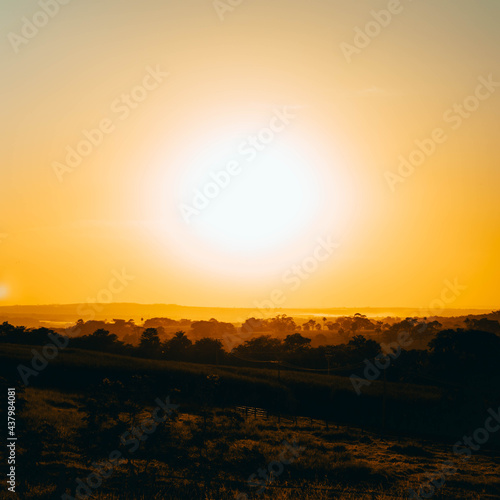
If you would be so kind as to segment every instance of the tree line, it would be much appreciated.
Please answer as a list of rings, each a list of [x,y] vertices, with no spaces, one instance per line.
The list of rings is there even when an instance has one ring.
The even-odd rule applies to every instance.
[[[404,382],[431,383],[438,380],[444,383],[467,383],[471,379],[487,381],[488,377],[496,374],[496,362],[500,355],[500,322],[485,318],[465,320],[466,328],[439,330],[439,322],[413,318],[406,318],[390,326],[378,335],[376,340],[360,334],[353,335],[343,343],[313,347],[310,338],[298,332],[284,332],[281,337],[269,334],[259,334],[260,324],[249,332],[250,325],[256,326],[253,319],[247,320],[238,333],[234,325],[215,320],[190,322],[191,335],[198,338],[194,341],[182,330],[175,331],[171,337],[164,332],[166,322],[156,319],[143,325],[158,325],[142,328],[137,344],[133,345],[119,339],[118,335],[105,328],[99,328],[90,333],[88,323],[79,322],[82,334],[70,339],[71,348],[90,350],[157,360],[265,368],[273,367],[285,370],[310,370],[325,374],[334,373],[349,375],[356,369],[361,370],[389,345],[398,352],[386,373],[388,380]],[[30,329],[5,322],[0,325],[0,343],[32,345],[46,345],[50,335],[64,335],[60,332],[45,327]],[[413,343],[405,348],[395,345],[396,333],[406,331]],[[228,349],[224,342],[232,336],[241,335],[245,331],[251,337]],[[281,327],[292,324],[287,317],[279,316],[269,321]],[[417,339],[424,334],[429,340],[424,350],[415,348]],[[175,328],[178,323],[168,325]],[[365,319],[357,317],[356,321]]]

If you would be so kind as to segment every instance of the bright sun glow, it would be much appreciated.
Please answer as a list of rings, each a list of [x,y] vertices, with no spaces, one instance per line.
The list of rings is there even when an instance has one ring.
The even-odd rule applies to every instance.
[[[224,250],[250,252],[272,249],[300,233],[314,216],[318,194],[315,180],[307,166],[301,164],[301,159],[293,156],[290,152],[281,148],[270,152],[246,166],[239,175],[232,177],[229,185],[219,193],[199,215],[193,218],[193,230],[203,238],[219,245]]]
[[[305,258],[310,252],[318,238],[325,237],[336,239],[352,224],[355,207],[354,181],[345,159],[340,154],[325,155],[323,143],[313,138],[298,123],[279,134],[264,148],[252,155],[242,153],[241,145],[251,130],[258,130],[262,120],[242,127],[239,132],[225,126],[215,127],[211,134],[205,135],[198,142],[180,143],[178,152],[170,162],[175,168],[165,169],[165,153],[159,150],[158,155],[145,171],[141,191],[149,194],[141,200],[144,219],[158,221],[149,227],[160,254],[173,254],[190,269],[226,276],[245,276],[250,280],[269,275],[277,276],[288,266]],[[155,214],[163,214],[159,221]],[[332,149],[332,138],[328,145]]]

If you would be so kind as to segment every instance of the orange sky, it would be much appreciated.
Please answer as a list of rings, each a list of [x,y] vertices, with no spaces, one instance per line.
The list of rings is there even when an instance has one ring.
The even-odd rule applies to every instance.
[[[0,305],[85,302],[100,295],[118,302],[165,303],[205,306],[252,307],[268,299],[283,307],[425,307],[442,296],[446,280],[466,286],[446,307],[498,308],[500,205],[498,201],[500,153],[498,143],[500,112],[500,2],[493,0],[348,1],[248,0],[230,9],[208,0],[75,1],[43,11],[39,3],[20,0],[0,5],[1,29],[5,37],[0,49],[4,73],[0,86],[3,103],[0,184]],[[107,294],[111,278],[124,271],[134,278]],[[401,156],[422,164],[400,168]]]

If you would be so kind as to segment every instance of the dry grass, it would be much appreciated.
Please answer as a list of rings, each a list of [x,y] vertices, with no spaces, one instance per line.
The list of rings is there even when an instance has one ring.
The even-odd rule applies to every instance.
[[[408,439],[397,440],[343,427],[327,430],[321,426],[299,421],[298,425],[250,418],[246,421],[228,410],[214,412],[209,420],[206,439],[201,450],[197,447],[196,440],[202,425],[201,417],[183,412],[173,427],[173,437],[167,446],[188,452],[189,464],[174,466],[152,460],[143,476],[144,484],[135,484],[132,494],[127,484],[127,471],[124,465],[94,493],[93,498],[104,500],[142,500],[199,498],[208,500],[235,499],[240,492],[251,498],[282,500],[300,499],[315,500],[338,498],[349,500],[368,500],[408,499],[410,487],[416,490],[427,479],[426,474],[438,472],[444,460],[458,460],[452,453],[451,446]],[[57,478],[53,471],[58,468],[72,469],[74,477],[84,477],[91,472],[80,457],[75,437],[83,422],[77,408],[83,404],[79,396],[53,390],[29,388],[26,392],[27,405],[23,416],[35,429],[45,423],[58,430],[52,445],[45,453],[42,467],[45,472],[45,481],[30,486],[23,499],[52,499]],[[500,466],[498,460],[478,452],[468,461],[457,464],[458,472],[450,477],[433,498],[440,499],[464,499],[471,500],[500,498]],[[256,489],[247,484],[248,477],[278,458],[282,450],[284,440],[290,443],[295,441],[304,448],[296,461],[285,466],[284,472],[260,495],[255,494]],[[207,485],[202,475],[204,460],[217,465],[217,473]],[[139,470],[145,470],[148,461],[147,457],[137,457],[136,464]],[[19,470],[19,475],[29,481],[30,474]],[[184,481],[169,479],[172,475],[188,478]],[[60,453],[54,452],[59,445]]]

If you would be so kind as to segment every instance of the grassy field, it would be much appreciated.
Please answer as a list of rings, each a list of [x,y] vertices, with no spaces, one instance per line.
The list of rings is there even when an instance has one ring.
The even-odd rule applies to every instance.
[[[148,392],[162,398],[171,394],[174,403],[180,405],[179,412],[166,429],[153,433],[135,455],[119,462],[113,472],[91,496],[98,499],[238,499],[256,498],[291,499],[408,499],[410,488],[417,490],[432,475],[439,479],[445,460],[456,461],[457,472],[446,475],[444,486],[435,489],[432,499],[480,499],[500,498],[500,472],[498,446],[492,441],[489,449],[479,451],[466,463],[453,456],[452,446],[464,431],[484,422],[484,414],[472,415],[469,423],[463,415],[453,420],[453,408],[443,407],[444,391],[436,387],[390,383],[375,381],[358,397],[354,391],[348,377],[282,371],[279,381],[274,370],[146,360],[67,348],[48,364],[24,391],[26,403],[20,417],[26,434],[19,436],[36,456],[35,462],[20,466],[18,474],[24,478],[26,488],[18,498],[35,499],[61,498],[61,492],[75,492],[77,478],[86,478],[93,470],[92,461],[84,452],[90,443],[81,436],[90,402],[103,379],[122,382],[125,389],[139,375],[146,391],[139,398],[146,416],[152,409]],[[283,449],[284,440],[297,443],[301,451],[293,462],[286,465],[262,493],[248,482],[249,477],[276,461]],[[1,345],[0,375],[21,389],[17,369],[20,362],[29,367],[33,355],[31,346]],[[269,410],[267,419],[244,417],[235,410],[238,405],[256,406]],[[108,450],[105,445],[97,461],[104,459],[113,448]],[[295,423],[286,416],[299,416]]]
[[[256,383],[264,381],[269,385],[286,385],[299,387],[302,385],[308,388],[315,387],[326,389],[353,391],[353,387],[348,377],[322,374],[307,373],[282,369],[279,381],[276,370],[228,366],[223,366],[144,359],[85,350],[67,348],[60,351],[58,356],[50,362],[48,369],[63,369],[68,368],[76,370],[83,368],[89,370],[89,375],[94,371],[105,370],[109,373],[141,373],[155,375],[171,374],[192,375],[217,375],[227,380],[238,379],[243,379]],[[403,385],[387,382],[389,394],[398,399],[437,400],[440,396],[440,390],[435,387],[412,384]],[[12,367],[22,363],[28,366],[33,356],[31,349],[41,350],[39,346],[28,346],[12,344],[1,344],[0,360]],[[380,396],[383,392],[383,382],[376,380],[362,392],[369,396]]]
[[[212,405],[220,407],[231,407],[242,405],[262,407],[273,413],[310,416],[328,421],[378,427],[382,424],[384,403],[386,407],[386,425],[396,430],[419,430],[420,421],[419,415],[424,416],[437,409],[443,397],[443,391],[437,387],[374,381],[369,386],[364,388],[361,396],[357,395],[348,377],[281,370],[280,381],[275,370],[226,366],[221,366],[150,360],[68,348],[61,351],[37,377],[31,377],[30,382],[35,386],[68,390],[84,390],[106,378],[124,379],[137,374],[150,377],[153,384],[177,388],[182,402],[196,404],[200,389],[206,384],[208,377],[217,377],[217,384],[210,392]],[[2,344],[0,375],[12,379],[12,374],[16,374],[19,363],[29,366],[33,347]],[[432,433],[434,429],[420,429]]]
[[[336,498],[353,499],[408,499],[410,487],[416,490],[427,480],[426,474],[440,471],[445,460],[457,461],[450,446],[424,440],[391,438],[338,426],[327,430],[321,424],[300,420],[297,425],[284,423],[278,424],[276,419],[263,420],[251,418],[245,420],[237,414],[226,410],[215,409],[211,414],[203,443],[198,440],[202,425],[202,417],[180,410],[163,449],[169,456],[162,458],[157,449],[148,449],[149,444],[156,445],[155,440],[165,438],[153,434],[134,458],[135,480],[131,482],[129,463],[124,460],[93,494],[93,498],[105,500],[118,499],[236,499],[254,498],[286,500],[299,498],[307,500]],[[43,436],[42,426],[57,429],[57,433],[45,438],[42,460],[29,471],[18,471],[28,480],[28,487],[22,499],[44,499],[55,498],[56,485],[63,481],[69,491],[75,491],[77,478],[85,478],[94,470],[81,456],[77,436],[83,424],[80,410],[85,401],[82,395],[51,389],[27,388],[26,405],[22,416],[33,430],[38,430]],[[481,499],[498,498],[500,466],[497,459],[484,453],[478,453],[466,463],[457,463],[457,472],[447,477],[446,483],[433,496],[438,499]],[[260,496],[248,482],[250,476],[277,459],[282,451],[284,440],[298,445],[297,459],[285,466]]]

